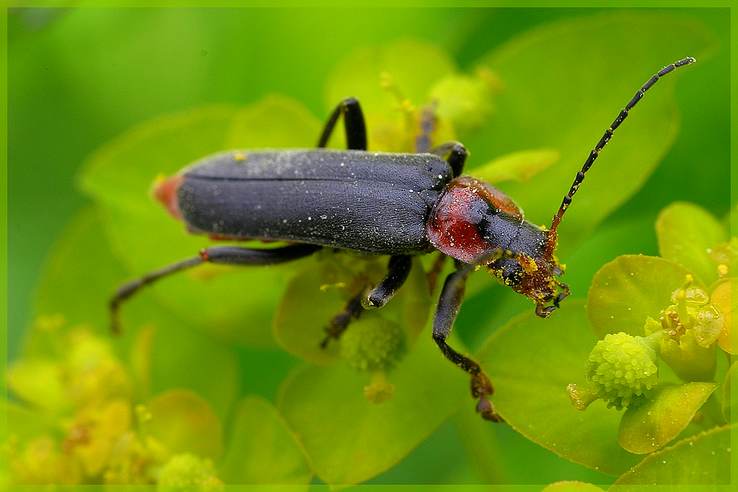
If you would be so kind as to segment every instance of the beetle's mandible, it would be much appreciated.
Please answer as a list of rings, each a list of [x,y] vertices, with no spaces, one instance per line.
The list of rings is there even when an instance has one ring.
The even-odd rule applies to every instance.
[[[449,256],[455,261],[455,271],[448,275],[441,290],[433,324],[433,338],[445,356],[470,375],[472,396],[478,400],[476,409],[486,420],[501,421],[489,399],[494,389],[479,364],[446,344],[462,301],[466,279],[472,271],[482,266],[511,289],[532,299],[538,316],[548,317],[569,293],[569,288],[557,278],[564,272],[555,255],[558,226],[587,172],[619,126],[650,87],[674,69],[695,62],[691,56],[668,65],[652,76],[623,108],[590,153],[558,209],[549,228],[540,227],[525,220],[522,210],[506,195],[494,187],[461,174],[468,153],[461,143],[451,142],[429,149],[427,123],[417,142],[417,153],[390,153],[368,152],[364,118],[358,101],[352,98],[342,101],[332,113],[318,141],[317,150],[229,151],[205,158],[159,184],[154,193],[174,217],[183,221],[191,232],[208,234],[219,239],[260,239],[290,243],[277,248],[257,249],[221,245],[201,250],[198,256],[175,263],[121,286],[110,302],[113,329],[118,331],[118,311],[121,303],[141,288],[161,278],[206,262],[239,265],[264,265],[281,263],[304,257],[324,247],[389,255],[386,277],[376,285],[355,294],[340,313],[327,323],[323,346],[340,335],[365,310],[384,306],[408,278],[412,256],[439,250],[441,260]],[[340,116],[343,120],[348,150],[342,151],[324,149]],[[433,271],[440,271],[440,260]]]

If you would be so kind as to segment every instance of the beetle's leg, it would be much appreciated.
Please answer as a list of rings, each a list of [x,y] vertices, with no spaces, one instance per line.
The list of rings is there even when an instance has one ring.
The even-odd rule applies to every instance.
[[[363,291],[350,298],[343,310],[334,316],[325,328],[325,336],[320,343],[320,348],[326,348],[329,342],[334,339],[338,339],[347,328],[351,321],[360,317],[364,310],[362,306],[362,298],[365,296]]]
[[[464,165],[469,153],[465,147],[460,142],[447,142],[431,149],[429,152],[437,155],[446,160],[452,169],[454,177],[460,176],[463,170]]]
[[[434,102],[422,108],[420,118],[420,132],[415,139],[416,153],[423,153],[428,152],[431,147],[431,137],[437,126],[436,103]]]
[[[322,247],[305,244],[297,244],[270,249],[253,249],[230,246],[221,246],[202,249],[197,257],[190,258],[173,264],[145,275],[121,286],[109,302],[112,332],[118,333],[120,328],[118,315],[121,303],[129,298],[142,288],[170,275],[202,264],[207,262],[214,263],[240,265],[266,265],[282,263],[308,256]]]
[[[339,117],[343,114],[345,132],[347,147],[350,150],[367,150],[367,141],[365,120],[358,100],[354,98],[347,98],[342,101],[334,110],[329,118],[319,139],[317,147],[322,148],[326,146],[332,134]]]
[[[471,375],[471,392],[473,397],[478,399],[476,409],[484,419],[498,422],[502,421],[501,417],[496,413],[491,402],[488,398],[493,392],[493,388],[488,378],[484,373],[478,363],[461,354],[449,346],[446,341],[452,329],[454,321],[458,313],[463,298],[467,276],[474,270],[474,265],[460,265],[456,271],[447,276],[441,293],[433,324],[433,339],[441,350],[446,358],[466,372]]]
[[[435,290],[438,280],[438,278],[442,270],[446,260],[448,256],[444,254],[439,252],[437,258],[433,262],[430,269],[426,275],[429,291],[432,294]]]
[[[410,272],[412,265],[412,257],[405,255],[396,255],[389,258],[388,271],[384,279],[367,292],[363,291],[352,297],[347,303],[342,311],[333,317],[326,328],[326,335],[321,343],[321,347],[325,348],[331,339],[338,339],[347,328],[351,321],[360,317],[364,310],[384,307],[405,282]]]
[[[407,279],[412,266],[412,260],[410,256],[406,255],[396,255],[390,257],[388,264],[388,272],[384,279],[377,284],[367,295],[362,297],[362,305],[364,309],[380,308],[385,306]]]

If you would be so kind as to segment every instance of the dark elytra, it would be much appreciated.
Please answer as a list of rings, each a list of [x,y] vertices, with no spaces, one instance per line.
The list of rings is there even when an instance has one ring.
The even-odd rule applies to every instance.
[[[452,170],[447,162],[434,154],[398,154],[329,150],[259,151],[239,151],[222,153],[205,159],[187,170],[177,192],[178,204],[184,220],[193,230],[233,237],[291,241],[380,254],[408,254],[430,251],[432,247],[425,234],[426,220],[441,191],[452,178]]]

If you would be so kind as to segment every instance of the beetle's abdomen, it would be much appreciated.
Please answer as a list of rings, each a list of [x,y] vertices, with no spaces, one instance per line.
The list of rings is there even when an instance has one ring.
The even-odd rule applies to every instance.
[[[192,230],[221,236],[302,242],[383,254],[398,254],[424,251],[430,247],[425,230],[425,222],[442,189],[451,178],[451,170],[445,161],[430,154],[384,154],[353,151],[315,151],[231,152],[209,157],[185,171],[176,192],[176,208]]]

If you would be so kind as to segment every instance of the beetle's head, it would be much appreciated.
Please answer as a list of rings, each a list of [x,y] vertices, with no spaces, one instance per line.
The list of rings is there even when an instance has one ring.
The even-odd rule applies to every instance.
[[[533,300],[536,305],[536,314],[541,317],[547,317],[559,307],[559,303],[570,294],[569,286],[558,279],[564,272],[564,266],[559,263],[555,256],[539,255],[531,255],[524,253],[514,253],[510,251],[496,251],[491,258],[485,259],[484,263],[489,272],[500,281],[517,292]]]

